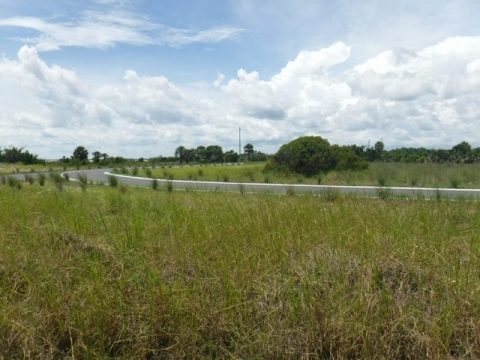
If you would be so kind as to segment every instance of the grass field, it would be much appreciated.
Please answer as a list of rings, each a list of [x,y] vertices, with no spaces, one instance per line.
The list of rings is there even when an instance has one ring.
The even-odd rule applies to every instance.
[[[306,177],[294,174],[286,174],[270,171],[264,171],[265,163],[249,163],[251,164],[223,166],[218,165],[171,167],[167,167],[151,169],[132,169],[130,173],[134,173],[140,176],[151,176],[159,178],[193,180],[275,183],[294,183],[340,185],[412,186],[427,187],[467,188],[480,188],[480,164],[433,164],[397,163],[370,163],[369,169],[362,171],[334,171],[315,177]]]
[[[3,175],[19,173],[27,173],[50,172],[59,172],[69,170],[76,170],[77,166],[70,165],[66,164],[53,163],[39,164],[28,165],[20,164],[0,163],[0,175]],[[93,164],[88,165],[80,165],[79,168],[82,169],[93,168],[97,167]]]
[[[26,184],[20,189],[0,185],[0,358],[152,359],[175,358],[238,358],[248,359],[309,358],[384,358],[480,358],[480,203],[466,202],[371,200],[290,196],[247,195],[218,193],[174,192],[90,186],[84,191],[70,185],[62,192],[52,187]]]

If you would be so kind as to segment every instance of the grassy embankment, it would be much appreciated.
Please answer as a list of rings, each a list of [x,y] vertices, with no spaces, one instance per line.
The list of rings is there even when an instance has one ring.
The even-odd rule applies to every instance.
[[[131,169],[130,174],[135,173],[140,176],[151,176],[159,178],[193,180],[244,182],[297,183],[313,184],[344,185],[404,186],[462,188],[480,188],[480,164],[426,164],[404,163],[370,163],[369,169],[362,171],[334,171],[315,177],[306,177],[295,174],[286,174],[270,171],[264,171],[265,163],[251,163],[251,164],[227,166],[217,165],[173,167],[167,167],[151,169]]]
[[[480,358],[480,203],[464,202],[374,200],[301,196],[274,197],[265,195],[153,191],[145,189],[90,187],[84,192],[71,185],[64,190],[25,184],[22,188],[0,186],[0,358],[118,358],[122,359],[191,358],[385,358]]]

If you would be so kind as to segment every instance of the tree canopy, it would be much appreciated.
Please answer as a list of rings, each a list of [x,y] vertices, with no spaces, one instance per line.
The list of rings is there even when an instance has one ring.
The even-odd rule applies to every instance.
[[[296,139],[280,147],[279,151],[272,157],[272,166],[278,170],[294,172],[308,176],[312,176],[322,172],[327,172],[334,169],[344,170],[365,168],[368,165],[348,147],[340,146],[333,146],[325,139],[319,136],[305,136]]]
[[[42,163],[45,161],[38,158],[38,155],[30,153],[29,151],[22,148],[12,147],[8,148],[0,149],[0,162],[13,163],[21,163],[30,165],[31,164]]]

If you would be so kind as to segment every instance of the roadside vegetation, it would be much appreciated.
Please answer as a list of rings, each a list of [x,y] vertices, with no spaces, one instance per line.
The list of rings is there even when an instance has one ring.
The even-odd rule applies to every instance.
[[[375,162],[369,164],[368,169],[356,171],[345,171],[335,170],[310,177],[288,172],[280,172],[265,168],[266,163],[250,163],[238,165],[201,165],[167,166],[151,168],[126,169],[122,172],[135,176],[169,179],[216,181],[243,182],[278,183],[292,184],[297,183],[331,185],[358,185],[381,186],[393,186],[447,188],[480,188],[480,164],[467,164],[447,163],[443,164],[431,163],[391,163]]]
[[[372,200],[339,197],[285,196],[189,192],[170,192],[166,189],[133,189],[89,186],[84,192],[78,183],[58,187],[48,178],[46,184],[0,184],[0,357],[12,358],[102,358],[133,359],[180,358],[455,358],[480,358],[480,289],[478,285],[480,274],[480,202],[468,202]]]

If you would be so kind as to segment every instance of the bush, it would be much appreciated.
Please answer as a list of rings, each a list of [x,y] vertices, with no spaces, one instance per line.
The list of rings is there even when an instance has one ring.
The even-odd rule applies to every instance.
[[[272,163],[267,167],[277,170],[296,173],[308,176],[318,175],[321,172],[327,172],[334,169],[343,170],[358,170],[367,168],[368,164],[354,153],[351,149],[343,146],[331,146],[327,140],[317,136],[305,136],[296,139],[282,146],[276,154],[272,158]]]
[[[288,171],[311,176],[317,174],[321,171],[325,172],[334,169],[336,164],[334,155],[331,147],[327,140],[316,136],[305,136],[292,141],[282,146],[272,159],[273,167],[282,171]]]
[[[21,188],[21,185],[20,183],[16,178],[12,177],[8,177],[7,182],[9,186],[13,188],[18,187],[19,183]]]
[[[148,177],[152,177],[152,170],[150,168],[146,168],[145,171],[146,176]]]
[[[153,190],[157,190],[158,188],[158,181],[157,179],[153,179],[152,182],[152,188]]]
[[[25,181],[26,182],[30,184],[31,185],[33,185],[34,181],[34,179],[32,175],[26,175],[28,174],[24,175]]]
[[[118,186],[118,181],[117,177],[110,175],[108,178],[109,186],[113,188]]]
[[[86,191],[88,184],[88,179],[86,175],[79,175],[78,178],[80,185],[81,189],[84,191]]]
[[[44,186],[45,184],[46,178],[45,174],[39,174],[38,177],[38,181],[40,186]]]
[[[336,162],[335,170],[364,170],[368,168],[368,163],[355,154],[350,148],[343,146],[334,145],[332,147],[334,154]]]
[[[52,173],[51,175],[50,173],[50,177],[55,186],[56,186],[57,190],[62,191],[65,180],[60,174],[56,173]]]

